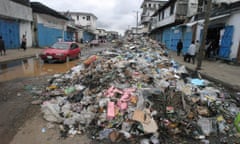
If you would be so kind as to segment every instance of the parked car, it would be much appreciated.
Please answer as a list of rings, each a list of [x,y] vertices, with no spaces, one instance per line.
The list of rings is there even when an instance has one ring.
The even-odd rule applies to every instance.
[[[55,42],[51,47],[44,49],[42,53],[40,55],[41,59],[45,61],[43,62],[57,62],[55,61],[61,62],[65,62],[71,59],[78,58],[80,58],[81,54],[81,49],[78,45],[77,43],[73,42]]]
[[[99,45],[99,41],[97,40],[92,40],[90,43],[90,47],[94,46],[98,46]]]

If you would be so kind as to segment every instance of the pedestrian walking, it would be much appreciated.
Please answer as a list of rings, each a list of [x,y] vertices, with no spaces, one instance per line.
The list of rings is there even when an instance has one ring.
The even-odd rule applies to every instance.
[[[2,38],[2,36],[0,36],[0,53],[2,57],[2,54],[6,55],[6,53],[4,41]]]
[[[26,50],[26,41],[27,43],[26,35],[23,35],[22,38],[21,43],[21,47],[25,52]]]
[[[199,40],[196,40],[195,47],[196,45],[196,51],[195,58],[198,57],[200,51],[200,47]]]
[[[192,42],[188,49],[187,53],[184,58],[184,62],[185,61],[190,63],[192,59],[192,63],[195,64],[195,60],[196,50],[196,44],[195,46],[194,41],[192,41]]]
[[[182,52],[183,45],[182,41],[180,40],[182,39],[180,39],[177,44],[177,56],[180,56],[181,50]]]

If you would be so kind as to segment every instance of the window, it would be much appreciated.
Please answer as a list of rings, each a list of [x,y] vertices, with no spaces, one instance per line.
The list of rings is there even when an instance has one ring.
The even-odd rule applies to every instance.
[[[87,20],[90,21],[90,16],[87,16]]]
[[[164,10],[162,13],[162,19],[164,19]]]
[[[77,15],[77,20],[79,20],[79,15]]]
[[[151,2],[149,5],[149,8],[151,8]]]
[[[78,48],[78,45],[74,43],[71,45],[71,49],[75,49]]]
[[[156,4],[153,4],[153,7],[156,8]]]
[[[85,19],[85,17],[82,17],[82,19]]]

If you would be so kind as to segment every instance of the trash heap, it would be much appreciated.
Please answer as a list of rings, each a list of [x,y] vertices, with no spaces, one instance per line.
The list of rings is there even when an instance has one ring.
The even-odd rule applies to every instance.
[[[126,42],[124,46],[120,48],[110,49],[89,57],[82,63],[74,67],[65,74],[54,75],[45,91],[42,94],[46,100],[42,103],[41,108],[44,119],[50,122],[59,124],[62,137],[74,136],[80,134],[87,134],[94,142],[111,143],[139,143],[143,144],[176,143],[240,143],[239,139],[240,126],[239,99],[232,97],[225,89],[216,87],[213,83],[201,78],[199,73],[189,73],[184,66],[180,65],[171,58],[164,49],[151,39],[140,39],[130,43]]]

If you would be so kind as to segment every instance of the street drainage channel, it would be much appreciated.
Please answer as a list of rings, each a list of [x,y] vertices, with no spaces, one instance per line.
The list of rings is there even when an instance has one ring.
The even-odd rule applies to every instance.
[[[79,63],[79,60],[75,60],[63,63],[45,63],[41,60],[36,58],[28,58],[30,59],[26,59],[8,62],[9,63],[0,64],[0,82],[2,82],[16,79],[21,78],[33,77],[38,76],[49,75],[59,73],[64,73]]]

